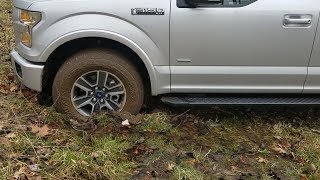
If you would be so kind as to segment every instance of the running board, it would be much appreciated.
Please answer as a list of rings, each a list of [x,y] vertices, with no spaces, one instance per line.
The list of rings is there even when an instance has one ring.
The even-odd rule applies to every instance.
[[[252,96],[247,97],[243,96],[217,96],[215,97],[162,97],[162,102],[163,102],[170,105],[177,106],[198,106],[221,105],[320,105],[320,95],[319,97],[313,96],[308,96],[304,97],[302,96],[292,97],[294,96],[288,97],[283,97],[279,96],[275,97],[269,96],[271,97],[263,97],[255,96],[257,97]]]

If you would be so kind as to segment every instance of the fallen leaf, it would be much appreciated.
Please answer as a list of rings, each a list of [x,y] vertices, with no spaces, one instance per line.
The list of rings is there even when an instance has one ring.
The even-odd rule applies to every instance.
[[[127,119],[124,121],[122,121],[122,126],[130,126],[129,120]]]
[[[194,166],[196,162],[196,159],[190,159],[192,160],[187,160],[189,161],[185,162],[191,165]]]
[[[14,174],[13,178],[16,179],[20,179],[37,180],[42,180],[42,177],[36,174],[38,173],[31,170],[35,170],[36,169],[32,169],[38,166],[30,165],[30,166],[27,167],[21,167],[18,171],[17,170]],[[33,167],[29,167],[32,166],[35,166]]]
[[[47,126],[49,125],[44,125],[43,127],[39,127],[39,126],[32,125],[31,128],[32,133],[35,134],[40,137],[44,137],[50,135],[51,133],[51,129]]]
[[[91,154],[93,158],[98,158],[100,156],[98,152],[94,152]]]
[[[50,127],[49,129],[48,125],[43,126],[41,129],[40,129],[38,134],[37,135],[41,137],[42,137],[46,136],[50,134]]]
[[[21,167],[19,170],[14,173],[13,178],[16,179],[22,179],[20,178],[21,176],[22,175],[26,175],[27,169],[27,167]]]
[[[261,157],[256,158],[257,161],[261,163],[266,163],[270,162],[266,159]]]
[[[287,152],[283,149],[279,147],[276,147],[272,148],[273,151],[279,154],[286,154]]]
[[[10,92],[13,92],[17,90],[19,88],[15,85],[10,87]]]
[[[14,133],[10,133],[6,135],[5,138],[12,139],[10,138],[15,138],[16,136],[16,134]]]
[[[139,154],[139,151],[136,147],[133,153],[136,155]]]
[[[174,169],[175,165],[174,163],[167,163],[166,170],[168,171],[172,171]]]
[[[33,172],[36,172],[40,171],[39,164],[31,164],[33,165],[28,165],[29,170]]]
[[[40,127],[35,125],[31,125],[31,131],[33,134],[37,134],[39,131]]]

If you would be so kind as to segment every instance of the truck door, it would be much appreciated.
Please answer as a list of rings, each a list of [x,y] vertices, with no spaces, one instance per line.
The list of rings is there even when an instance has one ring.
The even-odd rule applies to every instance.
[[[170,38],[171,88],[173,92],[216,93],[302,93],[307,74],[309,62],[319,17],[319,8],[320,3],[315,0],[193,0],[172,0],[171,8]],[[198,1],[193,4],[185,1]]]

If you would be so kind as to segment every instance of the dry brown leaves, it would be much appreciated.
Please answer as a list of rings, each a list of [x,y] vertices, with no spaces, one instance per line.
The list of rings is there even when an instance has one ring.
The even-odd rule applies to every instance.
[[[282,155],[287,154],[287,151],[280,147],[276,147],[272,148],[273,151],[278,154]]]
[[[36,174],[38,173],[35,172],[31,172],[33,171],[31,170],[27,167],[23,166],[25,167],[21,167],[18,171],[17,170],[14,174],[13,178],[16,179],[21,179],[36,180],[41,180],[44,179],[40,176]]]
[[[172,171],[176,165],[173,163],[170,162],[166,164],[166,170],[168,171]]]
[[[10,139],[12,139],[16,137],[16,134],[14,133],[10,133],[6,135],[5,138]]]
[[[51,128],[50,129],[48,125],[43,125],[45,126],[40,127],[36,125],[31,125],[31,129],[32,133],[39,137],[45,137],[49,135],[52,135],[53,134],[53,130]]]
[[[258,161],[258,162],[267,164],[269,161],[266,159],[262,157],[259,157],[255,159]]]
[[[186,163],[192,166],[195,166],[196,162],[196,159],[191,159],[187,161],[186,162]]]

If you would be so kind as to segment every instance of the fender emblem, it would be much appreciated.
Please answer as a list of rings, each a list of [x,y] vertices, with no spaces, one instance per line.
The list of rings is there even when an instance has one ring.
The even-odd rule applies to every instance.
[[[161,8],[135,8],[131,9],[131,14],[134,15],[164,15],[165,13],[165,9]]]

